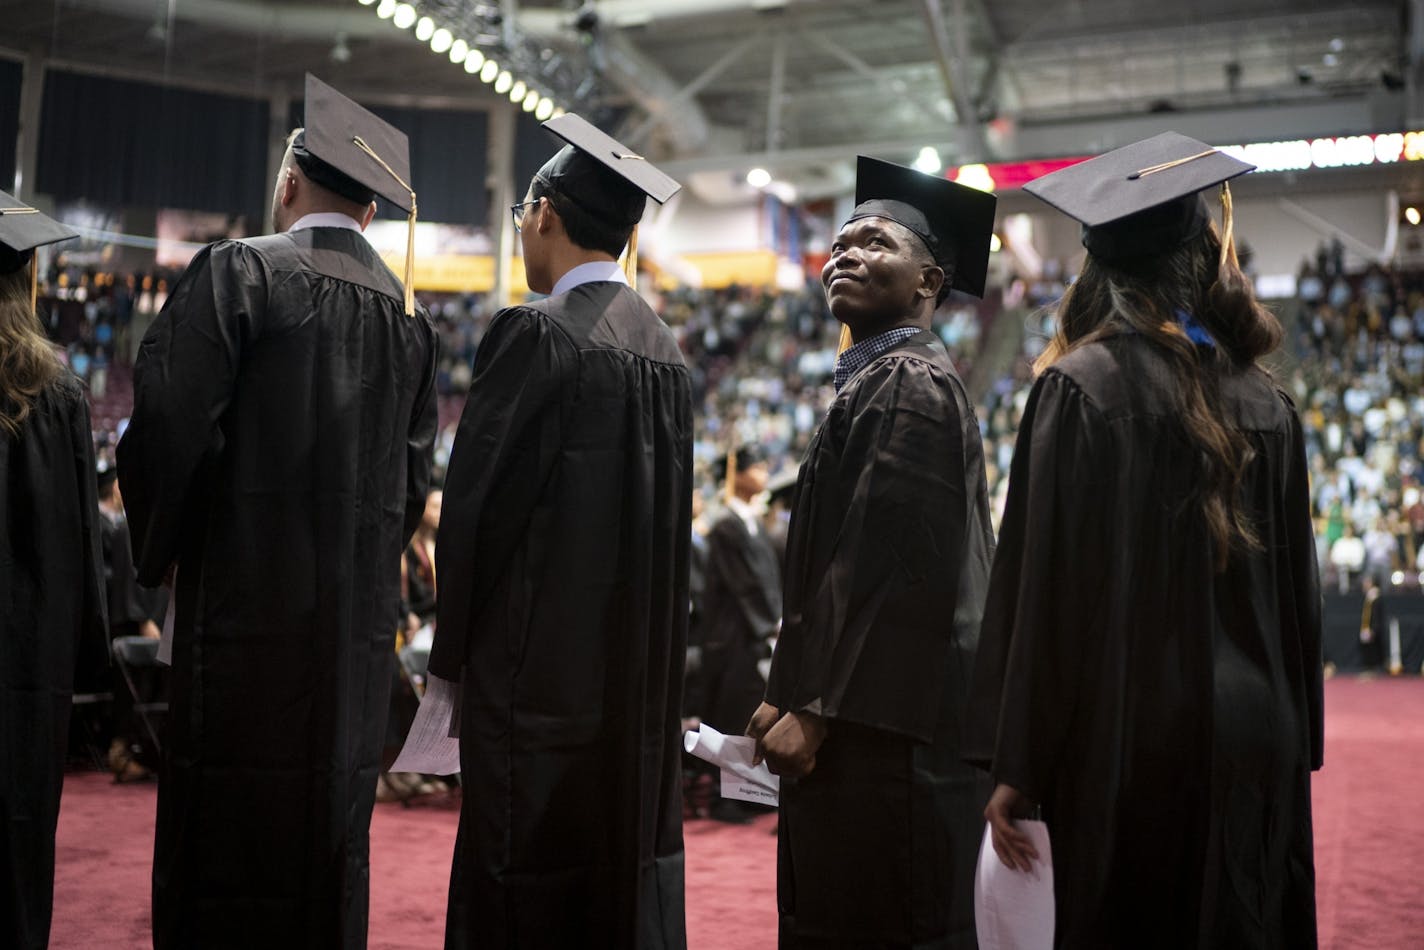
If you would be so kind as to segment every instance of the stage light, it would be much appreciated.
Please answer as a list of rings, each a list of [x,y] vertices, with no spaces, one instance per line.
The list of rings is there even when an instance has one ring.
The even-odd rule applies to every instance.
[[[462,39],[455,39],[453,42],[449,52],[450,59],[452,63],[459,64],[465,61],[469,53],[469,48],[466,41]]]
[[[991,235],[990,248],[991,253],[998,253],[1002,248],[1002,241],[996,233]]]
[[[1421,221],[1421,214],[1418,208],[1410,206],[1405,209],[1405,216],[1409,223],[1414,226],[1418,226]]]
[[[512,76],[508,70],[502,70],[496,78],[494,85],[495,92],[499,94],[506,94],[512,86],[514,81]]]
[[[554,105],[552,100],[548,98],[544,98],[539,102],[535,111],[535,116],[540,122],[545,121],[550,118],[554,110]]]
[[[453,41],[453,36],[449,30],[443,27],[436,29],[430,38],[430,43],[432,51],[438,54],[447,52],[451,48]]]
[[[423,42],[431,39],[436,29],[433,19],[428,16],[421,16],[416,25],[415,32],[416,38]]]
[[[760,168],[753,168],[747,173],[746,180],[748,184],[755,188],[761,189],[769,185],[772,179],[770,174],[767,170]]]
[[[374,0],[358,0],[363,5],[369,6],[376,1]]]
[[[509,97],[511,101],[517,103],[522,101],[528,89],[527,84],[522,80],[516,80],[513,84],[509,91]]]
[[[500,73],[500,67],[496,61],[492,59],[487,59],[484,63],[480,71],[480,76],[481,80],[487,83],[493,82]]]
[[[931,146],[926,146],[921,149],[912,166],[923,173],[932,174],[938,173],[942,167],[941,157],[936,149]]]
[[[466,56],[464,62],[464,68],[467,73],[473,74],[477,74],[485,63],[485,58],[483,53],[477,49],[471,49]]]
[[[522,106],[524,112],[534,112],[539,105],[544,101],[536,90],[529,90],[523,99]]]
[[[393,21],[394,25],[401,29],[407,29],[413,25],[417,18],[417,13],[414,7],[409,3],[399,3],[396,8],[393,14]]]
[[[397,0],[381,0],[376,10],[377,16],[384,19],[389,19],[393,14],[397,7]]]

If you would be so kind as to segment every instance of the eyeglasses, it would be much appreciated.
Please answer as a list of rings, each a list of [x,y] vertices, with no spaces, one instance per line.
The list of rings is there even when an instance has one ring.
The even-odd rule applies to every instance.
[[[522,231],[522,221],[526,213],[525,208],[530,205],[537,205],[541,199],[533,199],[533,200],[517,203],[510,207],[515,231],[517,233]]]

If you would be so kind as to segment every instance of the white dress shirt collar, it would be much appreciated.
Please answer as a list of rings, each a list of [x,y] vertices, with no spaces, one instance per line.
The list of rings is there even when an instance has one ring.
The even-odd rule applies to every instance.
[[[581,284],[593,282],[606,281],[629,284],[620,264],[615,261],[594,261],[575,266],[558,279],[549,296],[557,296],[568,292]]]

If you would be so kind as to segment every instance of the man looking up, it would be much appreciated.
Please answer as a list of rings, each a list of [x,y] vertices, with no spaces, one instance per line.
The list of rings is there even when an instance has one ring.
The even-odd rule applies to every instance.
[[[135,408],[117,457],[141,585],[156,586],[177,566],[170,711],[159,792],[152,904],[155,948],[366,947],[369,833],[399,622],[399,561],[424,509],[435,431],[436,334],[424,310],[408,310],[406,290],[360,233],[373,214],[375,193],[412,208],[405,135],[308,75],[305,130],[294,136],[279,170],[273,202],[274,235],[210,245],[194,259],[142,343],[135,371]]]
[[[688,617],[692,426],[690,377],[673,334],[628,284],[617,260],[643,214],[647,196],[665,202],[678,184],[574,114],[543,124],[568,144],[539,170],[515,212],[529,287],[550,297],[496,313],[475,359],[471,387],[452,451],[437,540],[438,620],[423,705],[395,770],[444,774],[459,769],[464,787],[447,914],[446,947],[679,948],[685,946],[680,776],[680,704]]]
[[[995,205],[993,196],[863,156],[858,165],[856,209],[837,235],[822,276],[832,314],[848,328],[853,344],[839,356],[835,372],[836,397],[806,453],[792,509],[785,569],[784,618],[765,699],[747,729],[773,770],[783,776],[778,856],[780,947],[971,947],[976,944],[971,891],[988,783],[959,759],[959,741],[992,550],[982,450],[975,414],[945,349],[929,328],[932,315],[951,287],[982,295]]]

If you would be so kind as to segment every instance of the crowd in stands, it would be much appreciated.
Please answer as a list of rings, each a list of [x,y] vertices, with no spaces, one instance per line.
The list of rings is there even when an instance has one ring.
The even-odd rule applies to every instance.
[[[1289,334],[1285,353],[1273,368],[1300,410],[1307,444],[1321,568],[1328,584],[1345,589],[1369,577],[1378,585],[1418,584],[1424,555],[1424,274],[1396,273],[1374,265],[1362,273],[1345,273],[1340,254],[1324,249],[1299,272],[1297,299],[1276,305]],[[810,281],[803,290],[778,292],[742,287],[673,290],[657,294],[658,308],[678,337],[694,375],[697,425],[695,456],[705,497],[715,497],[716,469],[729,446],[753,443],[765,453],[773,476],[792,472],[831,399],[838,327],[827,315],[819,286]],[[65,341],[69,365],[90,385],[99,461],[109,464],[132,398],[130,368],[139,338],[161,305],[174,274],[159,272],[119,276],[52,268],[42,308],[55,339]],[[1052,305],[1065,289],[1065,278],[1051,261],[1040,280],[1016,283],[1004,293],[1005,319],[1023,322],[1022,345],[971,395],[978,403],[989,485],[996,521],[1002,507],[1017,430],[1032,379],[1030,365],[1053,329]],[[427,301],[444,343],[438,378],[442,435],[437,444],[437,469],[447,461],[475,353],[492,314],[482,296],[433,294]],[[979,352],[984,325],[981,313],[951,297],[935,326],[967,380]]]

